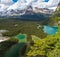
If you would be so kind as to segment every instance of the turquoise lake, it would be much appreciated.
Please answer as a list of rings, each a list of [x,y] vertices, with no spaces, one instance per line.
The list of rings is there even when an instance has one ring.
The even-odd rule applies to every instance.
[[[23,34],[19,34],[15,37],[19,39],[24,39],[25,37],[25,35]]]
[[[45,33],[50,34],[56,34],[57,30],[58,32],[58,27],[48,26],[44,26],[44,29],[43,29]]]

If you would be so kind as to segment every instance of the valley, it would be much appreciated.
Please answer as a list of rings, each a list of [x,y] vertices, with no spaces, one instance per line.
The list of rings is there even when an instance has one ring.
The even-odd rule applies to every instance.
[[[19,0],[17,3],[17,0],[16,1],[12,0],[14,1],[13,6],[12,3],[10,7],[9,5],[8,12],[8,14],[11,16],[6,15],[8,16],[1,16],[1,13],[0,16],[0,57],[60,57],[60,4],[59,4],[57,9],[56,9],[57,3],[59,3],[59,0],[54,0],[56,1],[50,0],[49,2],[46,0],[45,4],[44,2],[40,4],[39,2],[40,2],[42,1],[38,0],[37,4],[38,3],[37,6],[36,5],[36,4],[33,4],[32,6],[33,10],[35,8],[35,11],[33,12],[29,10],[30,9],[29,5],[32,3],[29,3],[33,1],[32,0],[28,0],[30,1],[27,0],[27,4],[28,2],[28,8],[26,8],[27,6],[27,5],[24,5],[25,1],[21,0],[23,3],[22,2],[23,6],[26,6],[26,7],[23,8],[22,6],[18,11],[18,9],[20,5],[19,2],[20,4]],[[49,15],[50,14],[45,14],[46,12],[48,13],[51,13],[50,11],[48,12],[47,11],[45,12],[42,13],[44,14],[40,13],[40,10],[44,10],[39,8],[39,7],[46,7],[46,4],[47,2],[47,7],[48,9],[46,10],[51,10],[52,9],[57,11],[53,11],[53,14]],[[24,13],[26,14],[21,15],[20,17],[19,13],[20,14],[19,10],[21,9],[29,9]],[[5,15],[6,11],[5,13],[5,8],[1,8],[0,9],[3,9],[3,11],[0,10],[0,14],[2,11],[2,15]],[[8,3],[12,2],[10,0],[10,2],[7,0]],[[52,4],[48,4],[51,3],[53,1],[54,3]],[[18,5],[17,7],[12,7],[15,6]],[[5,7],[6,4],[3,6]],[[17,12],[18,16],[16,14]],[[55,5],[56,3],[56,6],[53,5]],[[1,6],[2,6],[4,5],[0,5]],[[45,5],[43,5],[44,3]],[[47,8],[43,8],[45,9]],[[37,7],[37,10],[36,8]],[[23,13],[23,10],[22,11]]]

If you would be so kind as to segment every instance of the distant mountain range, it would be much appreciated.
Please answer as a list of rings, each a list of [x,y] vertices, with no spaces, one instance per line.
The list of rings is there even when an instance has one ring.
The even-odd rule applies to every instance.
[[[17,18],[15,17],[22,18],[26,18],[24,17],[29,18],[38,18],[36,17],[41,18],[40,15],[43,16],[41,15],[49,16],[54,13],[60,1],[60,0],[50,0],[47,2],[43,0],[36,0],[38,1],[34,0],[19,0],[15,3],[11,0],[12,1],[8,0],[4,1],[5,0],[1,0],[0,3],[0,17],[12,17]]]

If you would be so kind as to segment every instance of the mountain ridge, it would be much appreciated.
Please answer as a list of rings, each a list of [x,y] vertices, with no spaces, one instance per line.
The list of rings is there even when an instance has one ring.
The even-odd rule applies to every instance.
[[[43,14],[53,14],[55,11],[60,1],[59,0],[52,1],[52,0],[49,1],[48,2],[46,2],[42,0],[38,0],[36,1],[36,0],[29,0],[29,1],[28,0],[19,0],[17,2],[10,5],[7,5],[3,3],[0,3],[0,16],[20,16],[26,14],[26,11],[34,12],[35,13],[38,14],[39,12],[40,14],[43,13]],[[55,3],[57,1],[57,3]],[[29,12],[28,13],[29,14]],[[7,0],[8,1],[8,0]],[[12,2],[11,2],[12,3]],[[41,2],[41,3],[40,3]],[[53,2],[54,2],[54,3]],[[45,4],[45,5],[44,5]],[[50,7],[50,8],[49,7]]]

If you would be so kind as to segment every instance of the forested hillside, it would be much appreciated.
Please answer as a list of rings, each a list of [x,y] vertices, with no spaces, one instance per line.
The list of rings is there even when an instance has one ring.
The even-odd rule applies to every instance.
[[[57,33],[54,35],[48,35],[47,37],[43,37],[45,38],[38,40],[40,39],[36,40],[34,39],[38,37],[32,37],[33,43],[34,41],[34,44],[30,46],[28,51],[26,55],[26,57],[60,57],[60,4],[59,6],[54,14],[52,15],[51,20],[52,20],[56,23],[52,24],[59,27],[57,28],[59,28]],[[51,22],[50,25],[52,25]]]

